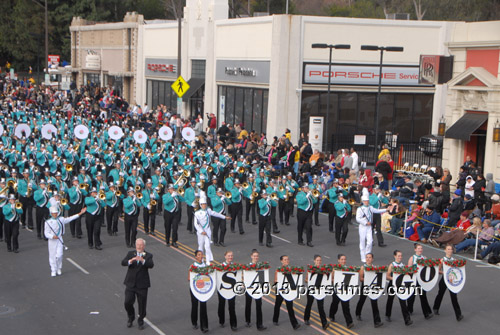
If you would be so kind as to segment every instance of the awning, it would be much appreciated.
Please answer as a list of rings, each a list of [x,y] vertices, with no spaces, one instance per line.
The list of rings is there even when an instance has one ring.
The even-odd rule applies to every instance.
[[[445,136],[446,138],[450,138],[468,141],[470,140],[470,136],[487,121],[488,117],[488,113],[466,113],[458,120],[446,131]]]
[[[205,79],[203,78],[191,78],[190,80],[189,78],[188,84],[190,87],[188,91],[182,96],[183,101],[185,102],[189,101],[189,98],[195,94],[205,82]]]

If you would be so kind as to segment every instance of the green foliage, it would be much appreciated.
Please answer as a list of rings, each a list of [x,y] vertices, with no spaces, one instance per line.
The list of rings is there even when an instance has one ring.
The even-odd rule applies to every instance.
[[[385,18],[384,13],[382,7],[378,5],[375,1],[369,0],[359,0],[354,2],[351,6],[345,5],[332,5],[329,10],[329,15],[332,16],[348,17],[363,18]]]

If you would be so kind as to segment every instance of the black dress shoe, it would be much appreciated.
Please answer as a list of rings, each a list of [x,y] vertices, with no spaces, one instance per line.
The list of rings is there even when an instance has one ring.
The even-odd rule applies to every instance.
[[[408,326],[412,325],[413,323],[414,322],[410,319],[409,319],[405,321],[405,325]]]
[[[267,329],[267,327],[263,326],[259,327],[257,327],[258,332],[259,331],[263,331]]]
[[[308,320],[304,320],[304,324],[308,326],[310,326],[310,321]]]
[[[220,241],[219,246],[224,247],[225,247],[225,245],[222,241],[221,243]]]
[[[259,246],[263,246],[265,245],[261,242],[259,242]]]
[[[234,231],[232,228],[231,233],[235,233],[235,229]]]
[[[459,323],[462,319],[463,321],[464,316],[463,315],[459,315],[457,318],[457,320]]]
[[[166,243],[166,247],[170,247],[170,243]]]
[[[387,245],[383,243],[379,243],[378,246],[381,247],[386,247]]]
[[[274,325],[277,326],[280,324],[277,322],[273,322]]]
[[[258,224],[258,222],[254,222],[251,224],[256,225]]]
[[[376,328],[378,328],[384,325],[383,324],[382,322],[378,322],[374,324],[375,329]]]
[[[434,309],[433,311],[435,315],[440,315],[439,312],[439,310],[438,309]]]
[[[274,231],[273,230],[273,234],[278,234],[281,232],[278,230]]]
[[[330,325],[328,321],[327,323],[323,324],[322,327],[324,330],[328,329],[329,325]]]
[[[359,321],[362,321],[361,315],[356,315],[356,319]]]
[[[293,325],[293,329],[295,330],[299,329],[301,325],[297,323],[294,327]]]
[[[273,245],[269,243],[270,244],[266,244],[266,247],[271,248],[273,248]]]
[[[285,223],[286,226],[290,226],[290,223]]]
[[[298,245],[304,246],[305,244],[303,242],[299,242]]]
[[[233,326],[231,326],[231,330],[233,331],[237,331],[237,327]]]
[[[209,331],[208,328],[200,330],[203,332],[201,333],[207,333]]]
[[[244,231],[240,231],[240,235],[242,235],[246,233]]]
[[[81,239],[83,237],[81,235],[77,235],[77,239]]]
[[[314,247],[314,245],[310,242],[308,242],[307,245],[309,247]]]
[[[219,246],[219,244],[220,243],[216,242],[215,241],[214,246]]]
[[[102,250],[102,247],[100,246],[96,246],[95,249],[98,250]]]
[[[145,327],[144,323],[142,323],[138,325],[138,329],[140,330],[144,330],[145,328]]]
[[[7,249],[8,252],[12,252],[12,249],[10,248]]]
[[[246,325],[247,328],[250,328],[251,327],[251,323],[249,322],[247,322]]]
[[[347,324],[347,328],[349,329],[353,328],[354,324],[355,323],[350,322],[352,323]]]
[[[15,253],[19,253],[19,250],[18,249],[14,249],[13,252]]]
[[[197,328],[198,330],[198,325],[193,325],[192,328],[196,330]]]
[[[178,244],[175,242],[173,242],[172,245],[173,247],[178,248],[179,248]]]
[[[151,232],[150,235],[152,236],[156,236],[156,233],[155,232]]]
[[[320,226],[320,224],[318,223],[316,224],[314,225],[316,226]]]
[[[427,320],[431,319],[434,315],[435,314],[431,313],[426,316],[425,317],[426,321]]]
[[[89,245],[89,249],[93,249],[94,247],[91,245]]]
[[[224,322],[223,324],[222,322],[220,325],[221,328],[224,328],[225,326]]]
[[[392,321],[390,316],[386,316],[386,318],[385,318],[387,322],[391,322]]]
[[[37,237],[40,241],[42,238],[39,234]]]
[[[130,318],[127,322],[127,327],[130,328],[131,328],[133,324],[133,320],[130,320]]]

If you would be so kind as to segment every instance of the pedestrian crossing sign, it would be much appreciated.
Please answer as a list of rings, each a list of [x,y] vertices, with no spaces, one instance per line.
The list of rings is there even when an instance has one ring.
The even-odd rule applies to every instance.
[[[173,90],[178,96],[180,98],[188,91],[190,87],[188,83],[181,77],[183,76],[179,76],[175,82],[171,85],[171,87]]]

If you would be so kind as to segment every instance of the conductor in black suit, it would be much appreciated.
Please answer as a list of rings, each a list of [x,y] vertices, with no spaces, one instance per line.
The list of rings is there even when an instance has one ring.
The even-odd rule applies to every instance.
[[[146,315],[146,309],[148,288],[150,287],[150,280],[148,270],[154,266],[152,254],[144,250],[146,243],[144,239],[140,238],[136,240],[136,251],[129,251],[126,256],[122,261],[122,266],[128,266],[128,269],[124,283],[126,285],[125,294],[125,301],[124,305],[128,315],[127,327],[131,328],[135,317],[134,305],[136,297],[138,301],[139,315],[138,321],[139,329],[144,329],[144,319]]]

